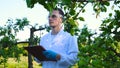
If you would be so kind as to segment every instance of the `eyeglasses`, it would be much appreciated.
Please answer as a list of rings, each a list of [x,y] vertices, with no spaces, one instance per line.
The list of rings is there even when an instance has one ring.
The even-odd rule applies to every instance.
[[[48,18],[52,17],[53,18],[57,18],[57,16],[55,15],[50,15],[52,16],[48,16]]]
[[[58,16],[56,15],[50,15],[52,16],[48,16],[48,18],[52,17],[53,18],[58,18]],[[59,16],[62,17],[62,15]]]

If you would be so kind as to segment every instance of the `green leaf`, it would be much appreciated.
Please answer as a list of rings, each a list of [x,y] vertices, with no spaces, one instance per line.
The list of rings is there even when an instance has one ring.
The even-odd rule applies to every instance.
[[[110,18],[112,15],[112,13],[109,13]]]
[[[70,5],[71,0],[61,0],[62,2],[61,3],[65,5]]]
[[[101,9],[102,12],[106,12],[107,10],[108,9],[104,6],[102,6]]]
[[[75,24],[75,22],[72,17],[68,19],[69,24],[74,26]]]
[[[75,10],[71,9],[70,12],[71,15],[75,15]]]
[[[82,12],[83,14],[85,11],[85,9],[83,9]]]
[[[79,17],[80,22],[81,21],[85,21],[83,17]]]
[[[110,3],[106,1],[103,3],[107,6],[111,5],[110,4]]]
[[[33,5],[37,3],[37,0],[26,0],[27,6],[27,7],[32,8],[35,6]]]

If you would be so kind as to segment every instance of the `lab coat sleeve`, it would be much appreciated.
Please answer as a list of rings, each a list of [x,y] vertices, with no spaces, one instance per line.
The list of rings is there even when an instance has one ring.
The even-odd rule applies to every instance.
[[[67,54],[61,54],[61,59],[58,61],[60,65],[65,65],[69,66],[70,65],[74,65],[78,59],[77,57],[78,53],[78,49],[77,38],[75,36],[71,36],[69,39],[67,48],[66,53]]]

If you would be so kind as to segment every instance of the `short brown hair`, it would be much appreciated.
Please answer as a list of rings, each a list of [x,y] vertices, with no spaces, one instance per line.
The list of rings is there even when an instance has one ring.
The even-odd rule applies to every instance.
[[[59,14],[63,16],[61,17],[64,17],[64,11],[63,13],[62,9],[58,8],[53,9],[59,11]]]

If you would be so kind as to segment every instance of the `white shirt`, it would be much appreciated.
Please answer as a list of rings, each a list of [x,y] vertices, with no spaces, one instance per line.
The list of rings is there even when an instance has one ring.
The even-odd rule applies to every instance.
[[[69,66],[75,64],[75,63],[77,60],[78,50],[77,39],[73,36],[72,36],[67,32],[65,32],[61,29],[59,33],[56,35],[51,35],[51,32],[50,32],[42,37],[40,42],[40,46],[41,45],[47,50],[51,50],[61,55],[61,59],[57,61],[43,61],[42,63],[42,67],[45,68],[69,68]]]

